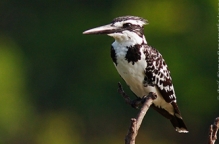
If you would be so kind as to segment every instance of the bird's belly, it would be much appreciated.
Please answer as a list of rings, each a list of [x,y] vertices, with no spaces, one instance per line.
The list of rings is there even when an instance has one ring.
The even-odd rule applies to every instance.
[[[131,63],[127,63],[129,62],[125,60],[121,60],[116,66],[116,68],[121,77],[122,77],[133,92],[139,97],[142,97],[147,94],[146,93],[144,86],[143,88],[143,83],[145,75],[144,73],[145,71],[146,65],[145,61],[139,61],[133,64]]]

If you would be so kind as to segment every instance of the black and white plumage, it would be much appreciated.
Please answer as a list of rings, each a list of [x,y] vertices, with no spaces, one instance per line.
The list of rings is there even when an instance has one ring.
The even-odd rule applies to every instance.
[[[171,78],[170,73],[164,60],[161,54],[154,48],[148,45],[143,32],[144,28],[148,21],[140,17],[132,16],[122,16],[114,19],[110,24],[92,29],[86,31],[82,34],[106,34],[114,38],[115,40],[111,46],[111,57],[118,72],[136,96],[141,98],[147,95],[150,91],[156,93],[157,97],[154,101],[152,107],[161,114],[165,117],[169,119],[177,132],[182,133],[187,133],[188,131],[184,123],[177,105],[175,93]]]

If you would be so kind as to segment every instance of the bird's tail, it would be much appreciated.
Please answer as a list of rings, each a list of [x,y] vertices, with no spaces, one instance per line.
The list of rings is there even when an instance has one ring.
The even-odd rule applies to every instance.
[[[183,120],[178,107],[176,103],[174,102],[170,103],[173,105],[174,109],[174,115],[171,116],[170,120],[176,131],[180,133],[187,133],[189,132]]]
[[[168,119],[169,119],[175,129],[178,133],[186,133],[190,132],[188,131],[186,126],[183,120],[177,105],[175,102],[173,102],[171,103],[174,109],[174,115],[171,114],[164,109],[163,109],[159,107],[157,107],[153,104],[151,105],[153,109],[154,109],[162,115]]]
[[[177,132],[182,133],[188,133],[187,127],[186,126],[182,118],[179,114],[175,113],[173,117],[172,115],[172,119],[171,117],[170,121],[174,127]]]

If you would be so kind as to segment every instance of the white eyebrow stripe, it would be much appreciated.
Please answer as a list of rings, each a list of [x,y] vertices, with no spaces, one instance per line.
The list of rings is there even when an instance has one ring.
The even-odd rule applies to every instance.
[[[134,25],[136,25],[143,26],[145,23],[139,20],[128,20],[124,22],[129,23],[130,23]]]

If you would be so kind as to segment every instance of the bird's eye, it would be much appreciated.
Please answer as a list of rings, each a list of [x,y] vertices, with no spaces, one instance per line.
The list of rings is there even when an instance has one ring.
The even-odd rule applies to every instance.
[[[124,23],[123,26],[123,28],[126,28],[131,27],[131,23]]]

